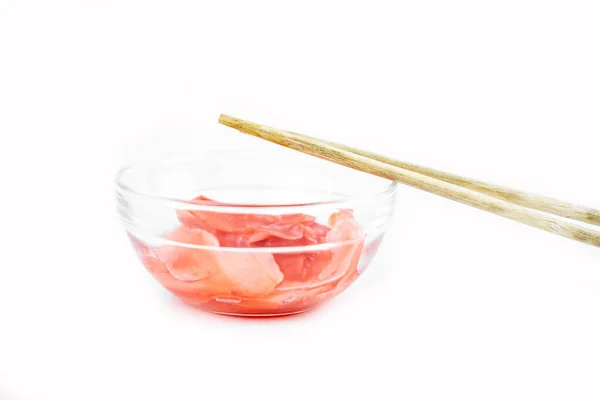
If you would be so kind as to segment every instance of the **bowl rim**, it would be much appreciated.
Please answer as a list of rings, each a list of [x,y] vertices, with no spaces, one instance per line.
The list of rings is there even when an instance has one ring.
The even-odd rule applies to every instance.
[[[257,149],[230,149],[228,150],[214,150],[205,152],[181,155],[169,155],[140,162],[132,162],[118,169],[114,177],[114,182],[116,186],[117,192],[123,192],[151,200],[165,202],[179,206],[175,208],[181,209],[215,211],[222,211],[226,208],[234,209],[238,212],[244,209],[256,210],[261,209],[290,208],[299,208],[319,206],[327,206],[360,202],[358,203],[367,202],[371,199],[393,194],[397,190],[398,182],[379,177],[380,179],[389,181],[381,190],[367,192],[366,194],[357,196],[348,196],[344,198],[324,201],[292,203],[279,203],[259,204],[237,203],[225,203],[211,200],[183,199],[174,197],[152,194],[135,189],[129,185],[125,184],[122,180],[123,175],[131,169],[144,164],[149,164],[161,162],[168,160],[188,159],[201,154],[230,153],[252,151]]]

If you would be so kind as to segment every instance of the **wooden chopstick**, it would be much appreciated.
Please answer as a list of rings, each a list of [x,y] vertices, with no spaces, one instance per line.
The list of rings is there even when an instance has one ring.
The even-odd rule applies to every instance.
[[[534,195],[519,196],[520,192],[429,169],[419,171],[421,167],[401,162],[381,156],[314,138],[239,119],[222,114],[219,118],[220,123],[238,130],[278,144],[299,151],[358,170],[402,183],[468,205],[553,233],[585,243],[600,247],[600,231],[578,223],[571,222],[561,217],[571,215],[584,222],[597,223],[600,213],[596,210],[586,207],[573,205]],[[553,217],[558,213],[561,218]],[[548,205],[543,205],[549,200]]]
[[[288,132],[290,137],[310,139],[369,158],[428,176],[469,189],[515,204],[562,217],[600,226],[600,210],[555,199],[476,180],[418,165],[398,160],[374,153],[341,144],[296,133]]]

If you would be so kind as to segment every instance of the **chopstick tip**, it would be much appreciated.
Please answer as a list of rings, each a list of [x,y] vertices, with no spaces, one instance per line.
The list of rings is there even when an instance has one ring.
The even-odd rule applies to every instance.
[[[235,118],[225,114],[220,114],[218,120],[219,123],[228,126],[232,127],[235,125],[233,125],[236,120]]]

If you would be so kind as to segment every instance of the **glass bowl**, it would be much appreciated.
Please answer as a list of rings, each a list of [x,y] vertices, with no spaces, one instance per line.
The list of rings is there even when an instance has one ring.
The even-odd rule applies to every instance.
[[[117,208],[122,222],[143,265],[161,285],[183,301],[201,309],[222,314],[263,316],[292,314],[308,310],[340,293],[353,283],[373,259],[394,212],[396,183],[289,150],[271,148],[266,150],[215,151],[163,158],[132,164],[120,170],[116,178]]]

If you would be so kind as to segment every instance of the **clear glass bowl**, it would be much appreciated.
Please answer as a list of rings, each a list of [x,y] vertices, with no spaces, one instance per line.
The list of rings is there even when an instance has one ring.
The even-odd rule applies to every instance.
[[[284,315],[305,311],[335,296],[351,285],[372,260],[382,239],[395,208],[396,183],[296,152],[277,148],[266,150],[217,151],[164,158],[130,165],[120,170],[116,178],[117,209],[125,228],[142,263],[161,285],[186,303],[213,312],[235,315]]]

